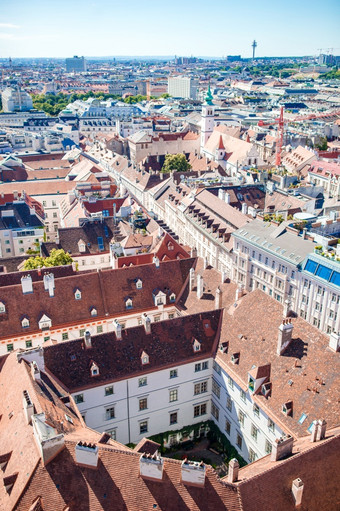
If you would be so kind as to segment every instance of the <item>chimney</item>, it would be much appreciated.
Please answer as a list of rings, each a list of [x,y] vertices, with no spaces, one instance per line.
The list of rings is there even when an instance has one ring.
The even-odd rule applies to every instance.
[[[43,280],[44,282],[44,287],[46,291],[48,290],[50,298],[54,296],[54,290],[55,286],[54,279],[54,274],[52,273],[47,273],[49,274],[44,274]]]
[[[231,200],[230,195],[227,191],[225,197],[225,202],[228,204],[230,204]]]
[[[318,420],[318,425],[316,437],[316,441],[319,441],[325,438],[327,423],[325,420]]]
[[[203,294],[203,279],[202,275],[198,274],[197,275],[197,298],[200,299],[202,298]]]
[[[140,458],[140,476],[146,479],[156,480],[161,481],[163,477],[163,464],[164,466],[163,458],[159,456],[155,453],[155,454],[151,456],[143,453]]]
[[[143,313],[142,318],[142,322],[145,328],[145,332],[148,334],[152,333],[151,332],[151,320],[146,313]]]
[[[76,444],[75,451],[75,457],[77,465],[82,466],[88,468],[97,468],[98,464],[98,446],[93,444],[80,441]]]
[[[303,232],[302,235],[303,239],[306,239],[307,237],[307,228],[303,228]]]
[[[14,200],[18,200],[18,191],[14,190],[16,191],[13,191],[13,198]]]
[[[285,458],[292,454],[293,442],[293,437],[289,436],[285,436],[278,438],[276,438],[272,445],[271,461],[277,461],[281,459]]]
[[[191,462],[186,459],[182,462],[181,476],[182,482],[185,484],[202,487],[205,483],[205,478],[206,468],[204,462]]]
[[[314,442],[316,442],[316,439],[318,431],[318,421],[314,419],[312,428],[310,441],[313,443]]]
[[[277,354],[281,356],[291,342],[293,327],[292,323],[290,318],[286,319],[283,319],[282,323],[279,327],[279,331],[277,349]]]
[[[24,414],[26,419],[26,423],[29,424],[34,413],[34,406],[31,400],[27,390],[23,390],[23,404]]]
[[[242,203],[242,213],[246,215],[247,215],[248,211],[248,207],[246,203],[244,203],[246,202]]]
[[[92,348],[91,335],[90,331],[86,330],[84,336],[84,340],[85,348],[87,349]]]
[[[54,428],[45,422],[45,413],[41,413],[32,415],[32,421],[34,437],[42,459],[44,466],[45,466],[54,458],[55,458],[64,447],[64,434],[58,434]]]
[[[153,259],[153,263],[154,263],[156,268],[159,268],[160,264],[159,258],[155,255],[154,255]]]
[[[74,260],[72,263],[72,271],[75,272],[77,271],[77,264]]]
[[[243,290],[241,286],[237,287],[236,291],[235,300],[236,302],[241,298],[243,294]]]
[[[221,188],[218,191],[218,198],[222,200],[223,201],[225,201],[226,193],[226,191]]]
[[[190,256],[193,258],[197,257],[197,251],[196,247],[193,247],[192,249],[191,247]]]
[[[22,289],[23,294],[26,294],[33,293],[33,288],[32,279],[31,275],[26,275],[21,277],[21,281]]]
[[[339,351],[340,349],[340,337],[339,333],[333,332],[330,335],[329,343],[329,347],[335,352]]]
[[[40,382],[41,380],[41,375],[39,367],[36,361],[32,361],[31,364],[31,374],[34,380]]]
[[[289,299],[286,299],[284,302],[283,314],[284,318],[287,318],[288,314],[291,309],[291,303]]]
[[[117,340],[122,340],[122,327],[118,320],[116,318],[113,322],[114,332],[115,330]]]
[[[228,482],[231,483],[236,482],[238,478],[239,468],[239,463],[237,459],[234,458],[230,460],[228,467]]]
[[[223,269],[221,273],[221,283],[224,283],[226,279],[226,273]]]
[[[192,291],[194,287],[195,279],[195,272],[194,268],[191,268],[189,271],[189,291]]]
[[[304,484],[300,478],[298,478],[293,481],[292,485],[292,489],[293,497],[295,501],[295,506],[296,508],[300,506],[302,502],[302,498],[303,494]]]
[[[216,290],[215,303],[215,309],[221,309],[222,307],[222,294],[223,294],[219,286],[218,286]]]

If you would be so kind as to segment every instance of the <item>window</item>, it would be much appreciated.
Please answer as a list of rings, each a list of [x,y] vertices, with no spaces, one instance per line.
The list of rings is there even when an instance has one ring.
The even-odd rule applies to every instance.
[[[4,313],[6,312],[6,308],[4,304],[5,303],[0,302],[0,313]]]
[[[201,363],[196,363],[195,366],[195,372],[201,371]]]
[[[238,414],[238,418],[240,425],[244,426],[244,423],[245,415],[243,411],[239,410]]]
[[[7,345],[7,352],[9,352],[13,351],[14,347],[12,343],[8,344]]]
[[[93,361],[90,369],[91,372],[91,376],[95,376],[99,375],[99,369],[97,365],[96,365]]]
[[[215,380],[212,380],[212,391],[219,399],[220,397],[220,387]]]
[[[132,307],[132,301],[131,299],[127,299],[125,303],[126,307],[126,309],[131,309]]]
[[[269,417],[268,420],[268,429],[272,432],[276,431],[275,430],[275,424]]]
[[[142,289],[142,280],[140,279],[138,279],[136,283],[136,288],[138,289]]]
[[[207,407],[206,403],[203,404],[194,406],[194,418],[205,414],[207,413]]]
[[[214,418],[218,421],[219,419],[219,409],[213,402],[212,405],[211,411]]]
[[[178,399],[178,389],[171,389],[169,392],[169,400],[170,402],[177,401]]]
[[[91,315],[92,317],[96,317],[97,315],[97,310],[94,308],[92,308],[91,311]]]
[[[81,291],[78,289],[77,289],[74,294],[76,300],[80,300],[81,298]]]
[[[80,329],[79,334],[80,337],[83,337],[85,333],[85,329]]]
[[[267,454],[271,454],[272,450],[272,446],[271,442],[267,439],[266,438],[265,447],[265,451]]]
[[[170,425],[178,424],[177,423],[178,421],[177,416],[177,412],[172,412],[174,413],[170,413]]]
[[[213,368],[215,372],[216,370],[217,374],[221,374],[221,369],[217,362],[216,363],[214,359],[213,364]]]
[[[208,361],[204,361],[203,363],[202,361],[202,370],[207,370],[208,368]]]
[[[226,407],[228,410],[229,411],[231,412],[232,410],[232,400],[230,396],[228,394],[227,398]]]
[[[249,460],[250,462],[254,462],[256,460],[257,456],[257,455],[250,447],[249,449]]]
[[[176,369],[172,369],[174,370],[170,370],[170,379],[175,378],[178,376],[178,370]]]
[[[68,332],[64,332],[63,334],[62,332],[62,340],[68,340]]]
[[[196,395],[207,392],[207,389],[208,381],[202,381],[204,382],[196,383],[194,386],[194,395]]]
[[[30,340],[28,340],[25,342],[26,348],[31,348],[32,346],[32,341]]]
[[[110,436],[112,440],[116,440],[116,429],[107,431],[106,432],[109,436],[110,434]]]
[[[105,396],[108,396],[113,395],[114,391],[113,386],[107,386],[109,387],[105,387]]]
[[[140,434],[142,434],[148,432],[148,421],[144,421],[140,422],[139,427],[140,425]]]
[[[233,389],[234,385],[234,383],[231,377],[229,376],[227,376],[228,385]]]
[[[139,378],[138,382],[138,386],[140,387],[148,385],[147,384],[147,377],[143,377]]]
[[[145,365],[149,363],[149,356],[143,351],[142,355],[141,356],[141,360],[143,365]]]
[[[103,331],[103,326],[101,325],[97,325],[97,329],[96,327],[97,333],[102,333]]]
[[[242,437],[240,433],[237,433],[237,437],[236,444],[239,449],[242,449]]]
[[[53,212],[53,218],[57,218],[57,212]]]
[[[230,437],[231,429],[231,425],[230,421],[226,419],[225,422],[225,431]]]
[[[241,388],[240,393],[240,397],[243,402],[246,402],[246,394]]]
[[[258,429],[253,423],[251,426],[251,435],[254,440],[257,441],[258,433],[259,430]]]
[[[154,318],[154,322],[159,322],[160,320],[160,316],[155,316]]]
[[[139,399],[139,410],[141,411],[147,409],[147,398],[143,398]]]
[[[110,420],[115,418],[115,408],[113,407],[109,407],[111,408],[106,408],[106,412],[105,410],[106,416],[106,420]]]
[[[253,411],[256,416],[259,416],[260,414],[260,409],[258,405],[254,403],[253,406]]]
[[[79,395],[75,395],[74,398],[76,404],[82,403],[84,402],[84,398],[83,394],[77,394]]]
[[[174,317],[174,313],[169,313],[168,315],[168,319],[173,319]]]

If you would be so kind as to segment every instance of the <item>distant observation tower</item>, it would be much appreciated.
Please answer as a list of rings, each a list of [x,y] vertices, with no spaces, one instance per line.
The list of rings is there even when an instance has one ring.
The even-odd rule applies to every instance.
[[[255,58],[255,50],[257,46],[257,42],[254,40],[251,46],[252,46],[253,50],[253,55],[252,59],[254,60]]]

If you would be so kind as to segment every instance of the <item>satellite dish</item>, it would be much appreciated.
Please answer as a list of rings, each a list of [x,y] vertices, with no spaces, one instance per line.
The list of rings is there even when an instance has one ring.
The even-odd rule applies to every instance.
[[[180,175],[181,182],[182,181],[186,178],[185,177],[182,173],[182,175]]]

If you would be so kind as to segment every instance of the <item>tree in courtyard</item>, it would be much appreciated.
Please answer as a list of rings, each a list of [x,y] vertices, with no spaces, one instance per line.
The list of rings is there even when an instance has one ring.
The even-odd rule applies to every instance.
[[[192,166],[188,163],[184,154],[179,154],[171,155],[169,154],[165,156],[165,160],[161,171],[164,173],[170,173],[174,171],[181,172],[186,172],[190,170]]]
[[[50,255],[47,257],[35,256],[37,257],[31,257],[25,260],[23,270],[38,269],[36,268],[59,266],[71,264],[73,260],[69,254],[62,249],[52,249]]]

